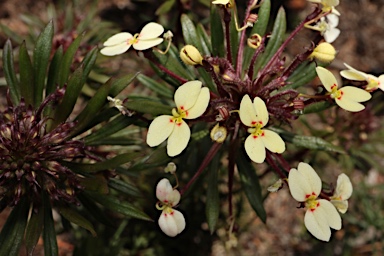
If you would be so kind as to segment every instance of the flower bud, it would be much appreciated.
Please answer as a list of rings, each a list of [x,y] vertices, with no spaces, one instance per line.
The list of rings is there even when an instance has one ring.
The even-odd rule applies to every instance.
[[[254,49],[260,48],[258,47],[261,45],[262,39],[260,35],[258,34],[254,34],[250,36],[247,40],[247,42],[248,46]]]
[[[200,53],[194,46],[190,45],[187,45],[183,47],[180,52],[180,57],[183,62],[188,65],[202,65],[202,62],[203,58]]]
[[[227,136],[227,129],[225,127],[221,126],[218,125],[220,124],[216,124],[211,131],[210,136],[212,140],[218,143],[223,143],[225,140]]]
[[[175,163],[173,162],[169,162],[165,168],[165,170],[164,168],[165,173],[169,173],[173,174],[175,173],[177,168]]]
[[[310,61],[311,60],[315,59],[325,63],[329,63],[333,61],[335,57],[336,53],[336,51],[334,47],[331,44],[324,42],[322,43],[321,43],[317,46],[309,57]]]

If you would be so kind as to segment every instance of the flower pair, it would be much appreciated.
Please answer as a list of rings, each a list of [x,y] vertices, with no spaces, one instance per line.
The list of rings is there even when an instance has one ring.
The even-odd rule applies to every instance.
[[[337,186],[335,192],[330,201],[318,198],[321,192],[322,187],[322,183],[320,178],[315,171],[309,164],[300,162],[297,169],[293,168],[289,171],[288,182],[290,192],[293,198],[299,202],[303,202],[307,210],[304,219],[305,226],[310,233],[318,239],[324,241],[329,241],[331,234],[330,227],[336,230],[340,230],[342,225],[341,218],[337,210],[337,209],[342,213],[346,212],[348,205],[347,199],[352,195],[352,186],[348,177],[344,174],[340,175],[337,181]]]

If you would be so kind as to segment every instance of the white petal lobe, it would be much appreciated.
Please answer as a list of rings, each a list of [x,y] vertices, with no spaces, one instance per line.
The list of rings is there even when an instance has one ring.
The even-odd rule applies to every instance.
[[[265,148],[264,144],[260,138],[261,137],[255,138],[252,134],[247,137],[247,138],[244,145],[247,155],[249,156],[251,160],[257,163],[263,163],[265,159],[266,155]]]
[[[160,36],[164,31],[164,30],[163,26],[159,24],[154,22],[150,22],[144,26],[139,35],[139,40],[145,39],[143,40],[152,39],[153,39]]]
[[[172,132],[175,126],[175,122],[171,122],[172,120],[172,116],[166,115],[161,115],[163,116],[156,117],[152,122],[149,127],[147,137],[147,143],[151,148],[160,144],[168,138]]]
[[[338,85],[337,81],[335,77],[331,72],[326,69],[322,67],[316,67],[316,71],[319,78],[326,89],[326,90],[330,92],[333,85]]]
[[[176,124],[173,130],[168,139],[167,150],[168,155],[172,157],[178,155],[186,148],[188,143],[190,139],[190,135],[191,135],[190,129],[186,122],[182,121],[180,124]]]
[[[242,99],[240,104],[240,108],[239,113],[241,122],[245,125],[249,127],[252,127],[257,119],[256,116],[256,112],[254,108],[254,106],[249,96],[250,95],[244,95]]]
[[[191,81],[187,82],[182,85],[175,91],[174,98],[175,103],[178,108],[182,107],[186,110],[188,110],[192,107],[193,107],[197,100],[200,94],[202,84],[200,81],[196,80],[195,81]]]
[[[188,115],[184,118],[187,119],[194,119],[201,116],[206,110],[209,104],[210,96],[209,89],[205,87],[200,90],[200,94],[198,96],[194,105],[188,110]]]

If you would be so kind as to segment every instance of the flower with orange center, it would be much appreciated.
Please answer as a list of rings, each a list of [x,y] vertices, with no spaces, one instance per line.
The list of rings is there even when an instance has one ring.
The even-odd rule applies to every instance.
[[[266,105],[262,99],[258,97],[254,98],[253,104],[249,96],[250,95],[245,95],[242,100],[240,104],[240,108],[239,113],[241,122],[245,125],[249,127],[248,131],[250,134],[245,141],[245,149],[247,153],[251,160],[257,163],[261,163],[264,162],[266,155],[266,149],[272,152],[277,153],[283,153],[285,150],[285,144],[281,137],[276,133],[272,131],[262,128],[268,123],[269,117]]]
[[[102,54],[108,56],[112,56],[125,53],[132,45],[134,49],[139,51],[148,49],[158,45],[162,43],[164,39],[159,37],[164,31],[163,26],[155,22],[151,22],[144,26],[140,33],[133,35],[131,33],[125,32],[119,33],[111,37],[104,42],[103,46],[106,46],[99,52]]]
[[[202,82],[195,80],[197,81],[190,81],[180,86],[176,91],[174,97],[176,108],[172,109],[172,116],[168,115],[161,115],[153,120],[149,127],[147,137],[147,144],[151,147],[157,146],[167,139],[167,152],[169,156],[175,156],[181,153],[186,147],[189,141],[191,134],[189,126],[183,119],[195,119],[202,115],[208,107],[210,96],[208,88],[204,87],[202,89]]]
[[[300,162],[297,169],[293,168],[289,171],[288,182],[290,192],[293,198],[299,202],[304,203],[307,210],[304,219],[305,226],[310,233],[318,239],[324,241],[329,241],[331,234],[330,228],[340,230],[342,225],[341,218],[334,205],[326,199],[318,199],[319,193],[320,195],[322,185],[321,180],[315,171],[309,164]]]
[[[343,64],[349,69],[347,70],[341,70],[340,75],[347,79],[354,81],[366,81],[367,83],[365,89],[369,92],[373,91],[379,88],[384,91],[384,74],[377,77],[370,74],[367,74],[361,71],[357,70],[350,66],[345,63]]]
[[[363,110],[365,106],[359,103],[367,101],[371,98],[371,94],[362,89],[356,87],[350,86],[345,86],[339,89],[338,90],[338,85],[337,81],[335,77],[331,72],[326,69],[322,67],[317,67],[316,70],[318,76],[324,86],[329,93],[330,97],[335,100],[336,104],[347,111],[356,112]]]

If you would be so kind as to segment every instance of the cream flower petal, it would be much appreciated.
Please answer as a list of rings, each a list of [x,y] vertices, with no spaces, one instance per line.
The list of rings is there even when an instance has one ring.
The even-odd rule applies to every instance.
[[[318,239],[324,241],[329,241],[331,235],[331,231],[329,226],[328,224],[326,212],[319,207],[313,211],[309,210],[307,210],[304,218],[304,222],[307,229],[310,233]]]
[[[348,111],[353,112],[358,112],[364,109],[365,107],[365,106],[355,101],[349,99],[345,97],[340,100],[336,98],[335,100],[337,104],[338,105],[342,108]]]
[[[167,235],[171,237],[174,237],[184,230],[185,226],[185,221],[184,217],[181,212],[178,211],[171,208],[164,209],[158,221],[158,223],[162,231]]]
[[[254,126],[257,119],[256,114],[256,112],[253,104],[249,96],[250,95],[244,95],[241,101],[240,106],[239,113],[241,122],[245,125],[249,127],[250,127]]]
[[[253,104],[256,112],[257,121],[261,121],[262,123],[262,127],[263,127],[268,123],[269,117],[269,116],[265,102],[260,98],[258,97],[257,96],[254,100]]]
[[[326,31],[325,31],[324,35],[323,35],[326,42],[331,43],[332,43],[337,39],[341,32],[338,28],[332,28],[330,29]]]
[[[194,119],[202,115],[206,110],[209,104],[210,97],[210,93],[208,88],[205,87],[200,90],[200,93],[196,100],[195,104],[189,109],[187,111],[187,116],[184,118],[187,119]]]
[[[379,81],[379,88],[384,91],[384,75],[381,75],[378,77]]]
[[[340,199],[345,200],[349,199],[351,197],[353,190],[352,184],[348,176],[343,173],[338,176],[336,188],[334,196],[340,197]]]
[[[252,134],[247,137],[247,138],[244,145],[246,152],[247,153],[251,160],[257,163],[263,163],[265,159],[266,155],[265,147],[263,142],[260,137],[255,138]]]
[[[322,183],[320,178],[314,169],[309,164],[302,162],[300,162],[298,166],[298,172],[305,177],[307,183],[310,185],[312,192],[316,194],[317,197],[320,194],[322,186]]]
[[[327,24],[332,28],[334,28],[338,26],[339,22],[339,16],[338,16],[334,14],[331,13],[326,16]]]
[[[217,4],[226,5],[231,1],[229,0],[216,0],[211,3],[213,4]]]
[[[178,108],[178,109],[183,108],[184,110],[188,110],[195,105],[196,102],[200,94],[202,85],[202,82],[195,80],[196,81],[191,81],[187,82],[182,85],[175,91],[174,98],[175,103]]]
[[[340,89],[343,93],[343,95],[342,100],[344,96],[345,97],[351,100],[358,102],[364,102],[370,100],[372,96],[371,95],[371,94],[364,90],[356,87],[350,86],[345,86]]]
[[[264,129],[263,132],[264,132],[264,136],[261,136],[261,140],[262,140],[266,148],[270,151],[274,153],[283,153],[285,150],[285,144],[281,137],[276,133],[272,131]]]
[[[316,71],[319,78],[324,86],[328,92],[331,92],[331,87],[334,85],[338,85],[337,81],[335,77],[331,72],[326,69],[322,67],[316,67]]]
[[[336,207],[339,212],[343,214],[347,212],[348,206],[348,201],[346,200],[331,200],[330,202]]]
[[[335,207],[330,201],[324,199],[320,199],[318,200],[317,200],[320,205],[315,211],[319,210],[322,211],[324,216],[325,214],[328,225],[328,226],[336,230],[340,230],[342,226],[342,223],[340,215]]]
[[[132,34],[131,34],[127,32],[123,32],[116,34],[107,39],[103,44],[103,46],[110,46],[117,45],[123,43],[124,43],[128,44],[128,40],[132,38],[133,37]]]
[[[121,54],[127,51],[131,46],[131,44],[123,43],[115,45],[104,47],[104,48],[100,50],[100,53],[106,56],[113,56]]]
[[[146,141],[149,146],[152,147],[156,146],[160,144],[168,138],[173,131],[175,126],[175,124],[172,118],[174,117],[167,115],[162,115],[160,116],[155,118],[152,122],[149,127]]]
[[[134,49],[139,51],[148,49],[158,45],[162,43],[164,39],[162,38],[153,38],[155,39],[145,40],[139,40],[137,43],[133,44],[133,47]]]
[[[158,182],[158,183],[156,187],[156,197],[162,202],[168,201],[168,197],[170,193],[171,194],[173,190],[173,188],[168,179],[164,178]]]
[[[170,157],[171,157],[175,156],[179,154],[186,148],[188,143],[190,139],[191,132],[189,127],[185,121],[183,121],[180,123],[175,125],[173,130],[171,134],[169,136],[167,144],[167,152]]]
[[[288,183],[290,192],[292,196],[295,200],[299,202],[303,202],[307,200],[307,195],[312,195],[313,190],[308,182],[307,178],[300,172],[296,169],[292,168],[289,173],[288,178]]]
[[[164,28],[163,26],[159,24],[154,22],[149,22],[151,23],[146,24],[141,31],[138,37],[139,40],[144,40],[153,39],[158,37],[164,32]]]
[[[340,75],[345,78],[354,81],[364,81],[366,80],[366,76],[360,72],[353,70],[342,70],[341,72],[340,70]]]

